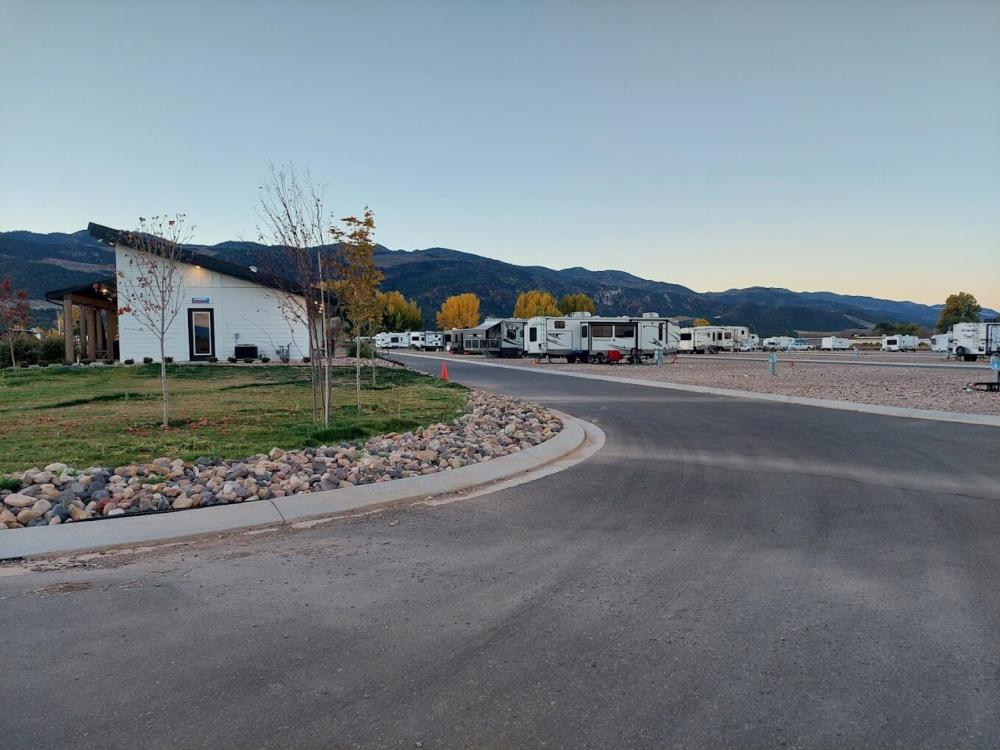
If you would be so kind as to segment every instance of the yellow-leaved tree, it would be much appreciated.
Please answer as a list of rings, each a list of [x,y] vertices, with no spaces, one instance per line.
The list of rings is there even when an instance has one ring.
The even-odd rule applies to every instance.
[[[596,311],[596,306],[593,300],[586,293],[575,293],[565,295],[560,299],[558,305],[559,309],[564,316],[574,312],[587,312],[593,315]]]
[[[382,316],[381,325],[381,330],[388,332],[399,332],[417,330],[421,328],[422,313],[416,302],[407,299],[398,291],[379,292]]]
[[[524,319],[537,316],[557,316],[561,314],[558,304],[552,294],[539,290],[530,290],[519,295],[514,308],[513,317]]]
[[[473,292],[450,296],[445,300],[436,315],[436,320],[438,328],[443,331],[455,328],[471,328],[479,325],[480,315],[480,300]]]
[[[710,326],[713,324],[708,319],[702,318],[696,318],[692,324],[693,327]]]

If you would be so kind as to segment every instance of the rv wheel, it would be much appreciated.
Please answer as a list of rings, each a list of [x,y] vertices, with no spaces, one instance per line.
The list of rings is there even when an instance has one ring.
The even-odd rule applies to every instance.
[[[965,357],[966,353],[966,348],[963,346],[958,346],[955,350],[955,355],[958,357]]]
[[[605,364],[607,361],[607,356],[603,353],[599,353],[594,355],[594,359],[595,363],[600,364]]]

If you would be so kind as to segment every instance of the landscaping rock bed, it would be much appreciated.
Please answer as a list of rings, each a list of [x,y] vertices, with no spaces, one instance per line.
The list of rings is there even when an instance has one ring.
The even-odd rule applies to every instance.
[[[373,438],[361,445],[349,443],[290,451],[280,449],[238,460],[203,457],[191,462],[168,458],[113,468],[94,467],[78,471],[59,462],[11,475],[22,487],[0,490],[0,528],[9,529],[252,501],[295,494],[329,490],[441,472],[507,455],[544,442],[563,428],[558,418],[539,406],[503,396],[474,391],[469,396],[468,411],[452,423],[432,425],[418,432],[393,433]]]

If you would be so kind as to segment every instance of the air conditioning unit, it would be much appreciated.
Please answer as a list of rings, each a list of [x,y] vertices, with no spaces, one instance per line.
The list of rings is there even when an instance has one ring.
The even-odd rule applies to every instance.
[[[258,345],[236,345],[234,351],[234,357],[239,360],[246,359],[257,359],[259,355]]]

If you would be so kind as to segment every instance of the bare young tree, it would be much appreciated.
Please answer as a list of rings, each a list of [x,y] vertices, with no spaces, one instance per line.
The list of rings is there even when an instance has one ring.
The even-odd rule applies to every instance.
[[[15,351],[15,341],[18,336],[30,324],[31,316],[31,310],[27,291],[15,289],[11,278],[5,278],[0,283],[0,334],[7,342],[9,346],[12,368],[17,366]]]
[[[294,165],[278,166],[270,164],[268,180],[259,188],[257,210],[263,224],[257,228],[259,241],[271,248],[262,262],[275,285],[269,290],[290,329],[306,328],[309,339],[309,373],[312,390],[312,420],[328,425],[330,416],[330,368],[331,350],[330,319],[333,315],[331,297],[327,292],[322,248],[328,240],[332,219],[324,204],[323,192],[312,181],[308,171],[299,172]]]
[[[173,214],[139,219],[139,228],[125,235],[127,268],[117,270],[118,315],[132,315],[139,326],[158,339],[160,354],[160,375],[162,395],[162,426],[165,430],[169,425],[168,390],[165,345],[169,333],[183,305],[184,291],[184,268],[181,262],[185,254],[182,244],[190,239],[192,229],[185,227],[185,214]]]

